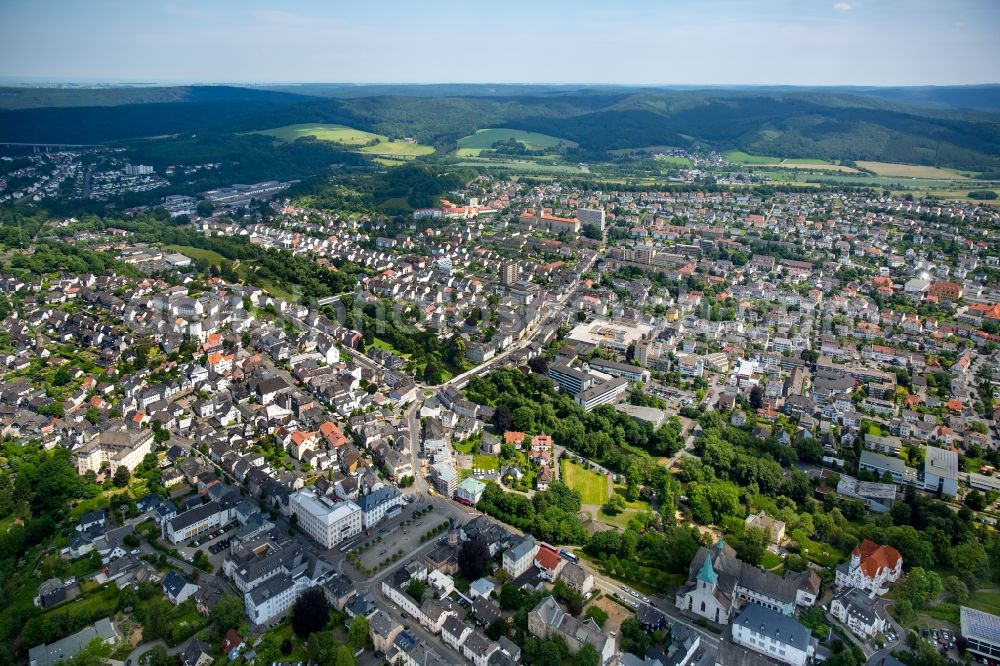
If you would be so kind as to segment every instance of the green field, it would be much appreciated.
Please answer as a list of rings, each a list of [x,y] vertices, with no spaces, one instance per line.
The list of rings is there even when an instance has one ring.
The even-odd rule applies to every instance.
[[[562,482],[570,488],[577,490],[581,493],[581,500],[582,504],[603,505],[608,501],[608,480],[601,474],[587,469],[564,458],[561,463]]]
[[[458,167],[478,167],[500,169],[515,171],[563,174],[578,174],[585,173],[579,166],[568,164],[545,164],[534,162],[530,160],[500,160],[482,159],[474,160],[470,159],[455,163]]]
[[[222,262],[227,261],[225,257],[215,251],[188,246],[176,245],[168,245],[163,248],[169,252],[182,254],[192,259],[203,263],[209,266],[213,266],[217,267],[221,266]]]
[[[499,457],[492,455],[487,455],[475,454],[473,457],[473,468],[482,470],[493,471],[499,471]]]
[[[993,614],[1000,615],[1000,592],[993,591],[993,592],[979,591],[973,593],[965,605],[979,610]]]
[[[658,162],[671,166],[684,167],[688,167],[693,165],[692,161],[689,158],[680,156],[664,155],[656,158]]]
[[[461,157],[478,156],[480,151],[484,149],[490,149],[496,142],[514,139],[530,150],[541,150],[558,146],[561,143],[568,143],[557,137],[533,132],[504,128],[479,129],[475,134],[459,139],[457,155]]]
[[[763,156],[759,156],[751,155],[742,151],[734,151],[727,151],[724,155],[730,162],[739,164],[754,165],[772,165],[780,163],[782,158]]]
[[[377,155],[383,155],[399,158],[409,158],[434,153],[434,147],[403,141],[393,141],[385,136],[338,124],[296,124],[265,130],[261,130],[253,133],[272,136],[287,142],[291,142],[304,137],[312,137],[318,140],[356,148],[361,152]],[[374,141],[378,141],[373,145],[367,145]]]

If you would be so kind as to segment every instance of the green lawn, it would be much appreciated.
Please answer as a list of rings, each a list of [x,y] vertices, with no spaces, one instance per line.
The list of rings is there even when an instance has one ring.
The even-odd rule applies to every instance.
[[[458,139],[458,156],[477,156],[482,149],[490,149],[496,142],[514,139],[530,150],[540,150],[557,146],[564,141],[558,137],[527,131],[504,128],[479,129],[475,134]]]
[[[356,148],[361,152],[377,155],[386,155],[398,157],[412,157],[434,153],[434,148],[430,146],[402,141],[391,141],[385,136],[338,124],[318,124],[308,123],[291,125],[259,131],[253,133],[272,136],[287,142],[291,142],[304,137],[312,137],[318,140]],[[367,145],[373,141],[377,141],[376,145]]]
[[[965,605],[969,607],[996,615],[1000,615],[1000,592],[974,592]]]
[[[586,469],[582,466],[571,462],[567,459],[562,459],[561,464],[562,481],[570,488],[578,490],[581,494],[581,500],[583,504],[591,504],[602,505],[606,503],[609,497],[608,490],[608,481],[602,474]]]
[[[733,151],[725,152],[724,156],[731,162],[739,164],[755,165],[778,164],[782,158],[763,156],[755,156],[742,151]]]
[[[473,468],[488,471],[499,470],[499,460],[498,456],[477,454],[473,456]]]
[[[202,262],[210,266],[220,266],[222,262],[227,261],[225,257],[215,251],[188,246],[180,245],[167,245],[164,249],[168,251],[182,254],[189,257],[194,260]]]
[[[692,162],[688,157],[664,155],[657,158],[658,162],[671,166],[685,167],[692,166]]]
[[[643,512],[636,509],[627,509],[621,513],[616,515],[607,514],[603,509],[600,509],[595,517],[598,521],[623,529],[627,528],[632,518]]]

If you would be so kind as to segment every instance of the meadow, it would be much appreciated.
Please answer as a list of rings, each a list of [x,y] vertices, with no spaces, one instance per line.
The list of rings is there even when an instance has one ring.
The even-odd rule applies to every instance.
[[[602,505],[606,503],[609,497],[608,488],[608,480],[601,473],[589,470],[564,458],[561,463],[562,482],[571,489],[578,490],[581,494],[581,504]]]
[[[951,179],[964,176],[965,174],[956,170],[929,166],[869,161],[857,161],[858,166],[872,171],[881,176],[904,178],[933,179]]]
[[[490,149],[496,142],[514,139],[530,150],[541,150],[555,147],[563,143],[571,143],[554,136],[528,131],[504,128],[490,128],[477,130],[474,134],[459,139],[456,155],[460,157],[478,156],[483,149]]]
[[[433,154],[433,147],[417,143],[398,140],[391,140],[385,136],[342,125],[332,124],[296,124],[265,130],[261,130],[253,133],[268,135],[286,142],[292,142],[304,137],[312,137],[318,140],[356,148],[361,152],[373,155],[399,159],[409,159],[419,156]]]

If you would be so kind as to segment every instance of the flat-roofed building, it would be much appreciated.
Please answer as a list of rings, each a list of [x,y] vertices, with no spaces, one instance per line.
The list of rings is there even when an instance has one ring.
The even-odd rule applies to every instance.
[[[553,379],[560,388],[574,394],[579,393],[590,388],[594,381],[594,377],[578,369],[565,365],[554,364],[549,366],[547,374],[549,378]]]
[[[312,488],[306,488],[289,495],[289,514],[297,516],[298,526],[308,535],[326,548],[331,548],[343,541],[361,533],[363,512],[359,506],[351,501],[335,501],[327,497],[318,495]]]
[[[627,380],[623,378],[615,378],[600,384],[594,385],[574,396],[574,401],[589,412],[599,405],[610,403],[615,401],[624,394],[628,386]]]
[[[958,457],[956,451],[930,446],[926,446],[924,470],[924,489],[951,497],[957,496],[958,486]]]
[[[966,650],[983,659],[987,659],[991,663],[1000,662],[1000,616],[962,606],[960,610],[960,622],[961,634],[966,640]]]

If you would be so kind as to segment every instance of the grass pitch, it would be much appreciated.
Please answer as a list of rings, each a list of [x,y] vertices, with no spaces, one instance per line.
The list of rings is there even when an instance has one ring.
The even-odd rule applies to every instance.
[[[561,463],[562,480],[565,485],[580,492],[582,504],[603,505],[608,501],[608,480],[602,474],[586,469],[582,466],[563,459]]]

